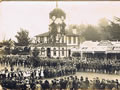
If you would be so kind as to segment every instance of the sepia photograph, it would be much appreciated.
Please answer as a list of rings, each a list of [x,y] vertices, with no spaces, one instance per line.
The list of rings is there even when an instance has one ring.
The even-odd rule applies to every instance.
[[[0,90],[120,90],[120,1],[1,1],[0,4]]]

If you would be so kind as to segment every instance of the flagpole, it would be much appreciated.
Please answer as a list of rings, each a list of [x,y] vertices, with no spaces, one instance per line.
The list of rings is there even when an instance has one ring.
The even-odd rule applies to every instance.
[[[58,1],[56,0],[56,8],[58,8]]]

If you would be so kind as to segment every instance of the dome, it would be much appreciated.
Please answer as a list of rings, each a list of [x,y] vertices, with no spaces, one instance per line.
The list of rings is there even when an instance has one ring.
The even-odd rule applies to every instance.
[[[51,20],[54,15],[56,18],[60,18],[64,17],[64,20],[66,18],[66,14],[65,13],[62,9],[58,8],[56,8],[52,10],[49,15],[49,17]]]

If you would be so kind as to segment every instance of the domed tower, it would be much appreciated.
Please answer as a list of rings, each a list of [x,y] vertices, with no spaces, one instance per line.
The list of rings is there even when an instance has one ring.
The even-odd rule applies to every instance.
[[[65,35],[65,30],[66,24],[65,23],[66,15],[63,10],[62,10],[57,7],[51,11],[49,15],[49,17],[51,22],[49,26],[49,42],[52,43],[60,43],[60,39]]]

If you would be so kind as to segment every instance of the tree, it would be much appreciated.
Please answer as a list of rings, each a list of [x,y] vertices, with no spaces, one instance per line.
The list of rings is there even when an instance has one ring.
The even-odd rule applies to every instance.
[[[33,57],[38,57],[39,53],[39,50],[36,46],[33,50],[32,55],[33,53]]]
[[[10,53],[11,49],[12,45],[13,47],[13,42],[10,38],[9,40],[4,40],[1,42],[1,46],[4,46],[5,47],[3,51],[1,51],[5,54],[10,54],[11,52]]]
[[[27,46],[31,43],[31,39],[29,37],[29,32],[26,30],[22,29],[20,29],[19,33],[18,31],[16,36],[15,36],[17,39],[17,43],[16,44],[20,46]]]
[[[100,19],[98,24],[100,28],[104,28],[108,26],[109,25],[109,21],[105,18],[101,18],[103,19]]]
[[[110,33],[108,29],[109,25],[109,21],[105,18],[103,18],[99,20],[98,27],[99,33],[100,31],[101,40],[110,40],[111,38],[111,37]]]
[[[116,17],[115,16],[113,21],[110,21],[110,24],[107,29],[108,29],[109,34],[110,32],[111,40],[120,40],[120,18]]]
[[[39,50],[36,46],[33,50],[32,55],[33,53],[33,57],[31,58],[31,62],[33,65],[33,67],[38,67],[40,64],[40,58],[38,57],[39,53]]]
[[[96,28],[91,25],[88,25],[84,32],[82,33],[82,37],[84,37],[86,41],[87,40],[92,40],[93,41],[100,40],[100,35],[98,31],[97,32]]]

